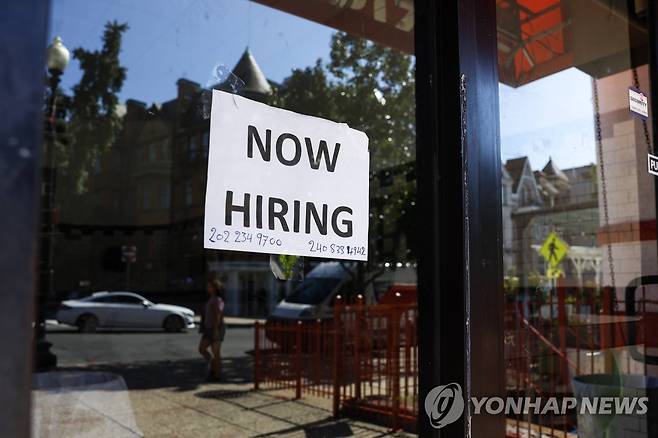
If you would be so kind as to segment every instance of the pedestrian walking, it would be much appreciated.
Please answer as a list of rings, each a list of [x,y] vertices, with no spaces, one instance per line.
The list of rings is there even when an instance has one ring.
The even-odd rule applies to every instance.
[[[208,376],[210,380],[219,380],[221,372],[221,342],[223,341],[225,333],[224,318],[224,307],[225,289],[223,283],[216,279],[210,279],[207,284],[207,289],[208,299],[201,314],[201,322],[199,330],[202,335],[198,347],[199,352],[206,360],[209,365],[209,374]],[[211,352],[207,351],[210,347]]]

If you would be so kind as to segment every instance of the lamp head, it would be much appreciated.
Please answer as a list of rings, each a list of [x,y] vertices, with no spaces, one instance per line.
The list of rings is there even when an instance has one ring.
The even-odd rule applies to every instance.
[[[64,45],[61,38],[58,36],[54,38],[52,43],[47,50],[47,66],[49,70],[60,74],[64,72],[70,60],[70,52]]]

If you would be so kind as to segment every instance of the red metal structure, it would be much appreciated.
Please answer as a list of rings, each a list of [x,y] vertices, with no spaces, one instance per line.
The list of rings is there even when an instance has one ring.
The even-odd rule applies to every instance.
[[[305,323],[269,325],[267,331],[274,331],[276,336],[265,337],[265,327],[257,324],[255,332],[255,385],[257,389],[289,389],[298,398],[309,395],[332,400],[333,413],[368,418],[392,427],[414,430],[418,409],[418,378],[417,305],[400,299],[401,303],[366,306],[359,295],[355,304],[346,305],[340,297],[335,304],[333,320]],[[564,397],[573,395],[571,381],[577,375],[600,373],[611,367],[612,351],[632,345],[634,349],[645,348],[646,325],[655,320],[651,312],[646,312],[647,305],[654,305],[656,301],[648,300],[643,286],[638,288],[635,306],[637,315],[631,318],[624,314],[625,303],[617,299],[612,289],[558,288],[516,292],[506,296],[505,331],[506,386],[508,395],[514,397]],[[511,415],[507,419],[507,437],[535,436],[576,437],[571,431],[577,427],[575,415]],[[629,357],[626,363],[617,363],[622,373],[631,373],[634,365]],[[629,320],[636,325],[629,331]]]
[[[265,337],[265,326],[257,325],[255,332],[255,385],[257,389],[291,389],[298,399],[305,394],[333,399],[334,415],[345,412],[363,416],[372,416],[396,429],[404,425],[412,429],[417,415],[417,344],[416,331],[417,307],[415,303],[366,306],[360,295],[355,305],[343,305],[340,298],[335,304],[333,320],[294,324],[278,323],[267,325],[270,336]],[[285,339],[289,341],[275,343],[271,339],[280,340]]]

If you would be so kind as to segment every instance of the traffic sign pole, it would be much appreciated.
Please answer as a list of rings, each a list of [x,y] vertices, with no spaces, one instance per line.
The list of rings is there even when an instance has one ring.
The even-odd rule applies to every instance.
[[[130,276],[131,264],[136,263],[136,259],[137,249],[135,245],[123,245],[122,248],[122,254],[121,259],[126,265],[126,289],[130,291]]]
[[[130,288],[130,268],[132,263],[131,262],[127,262],[126,265],[126,288],[129,292]]]

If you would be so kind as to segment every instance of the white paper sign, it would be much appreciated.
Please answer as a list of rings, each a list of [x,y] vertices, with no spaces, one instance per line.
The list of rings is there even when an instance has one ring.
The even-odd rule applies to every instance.
[[[644,118],[648,118],[648,99],[643,93],[638,90],[629,87],[629,109],[633,112]]]
[[[208,172],[205,213],[204,248],[354,260],[367,260],[368,244],[369,187],[369,162],[368,139],[366,135],[343,124],[272,107],[232,94],[214,90],[212,100]]]

